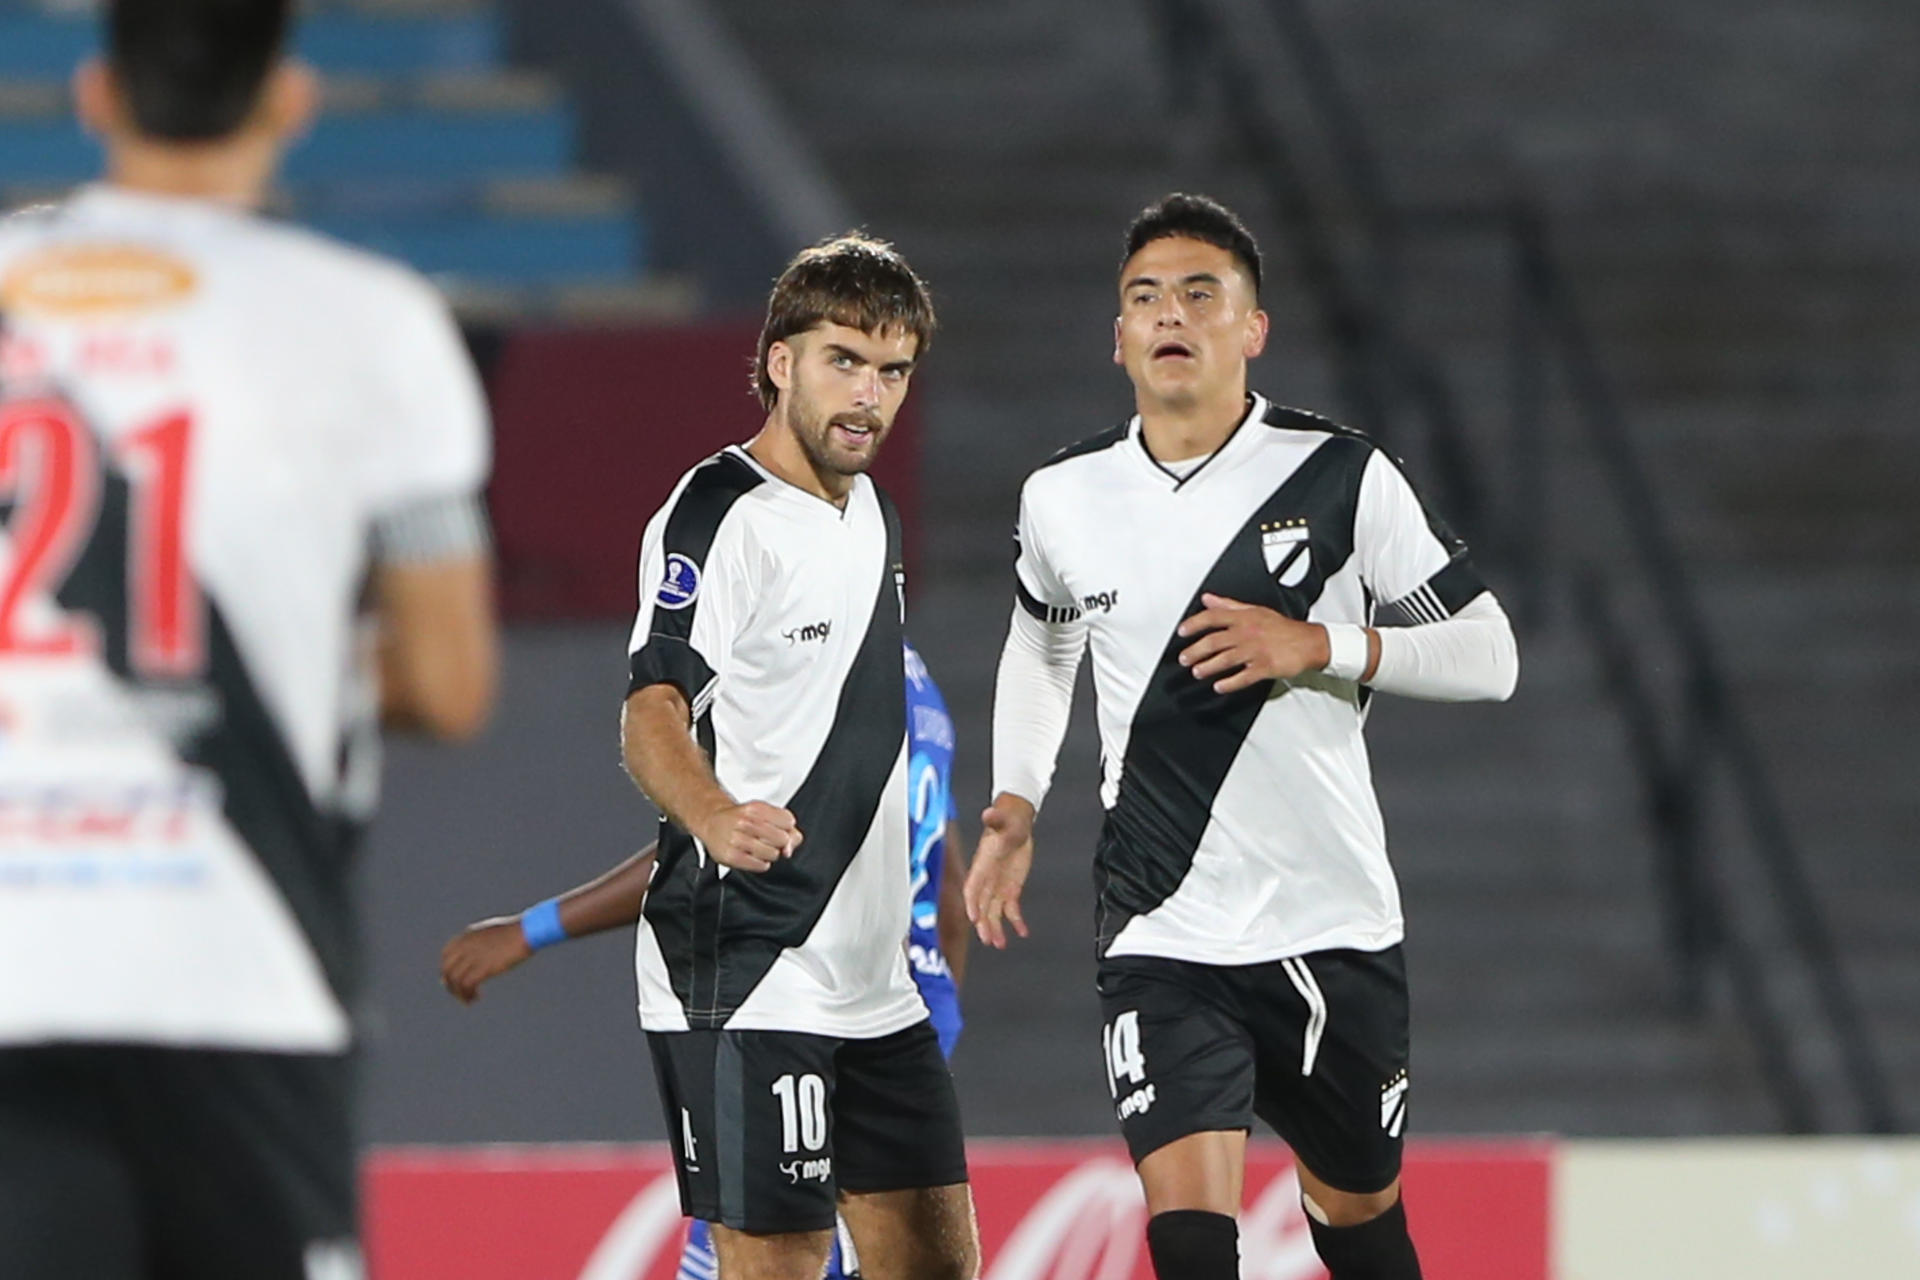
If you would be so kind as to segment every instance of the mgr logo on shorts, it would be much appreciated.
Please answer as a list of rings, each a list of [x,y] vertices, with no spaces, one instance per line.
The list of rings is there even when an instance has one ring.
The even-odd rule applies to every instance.
[[[698,566],[687,556],[673,552],[667,558],[664,576],[656,593],[656,600],[661,607],[672,610],[682,609],[692,604],[697,597],[700,586],[700,572]]]

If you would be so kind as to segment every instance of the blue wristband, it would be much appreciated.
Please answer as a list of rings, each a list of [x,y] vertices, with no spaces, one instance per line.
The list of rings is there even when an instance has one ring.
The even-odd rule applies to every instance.
[[[558,898],[553,898],[541,902],[521,913],[520,922],[524,938],[530,948],[536,951],[567,939],[569,935],[561,921]]]

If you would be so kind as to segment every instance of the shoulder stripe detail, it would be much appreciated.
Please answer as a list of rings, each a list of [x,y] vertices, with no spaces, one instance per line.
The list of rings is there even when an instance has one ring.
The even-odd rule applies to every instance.
[[[1309,411],[1270,402],[1263,421],[1269,428],[1314,431],[1361,440],[1378,448],[1377,442],[1365,432]]]
[[[1036,471],[1113,447],[1123,442],[1128,434],[1129,424],[1124,423],[1065,447],[1048,458]]]
[[[1411,626],[1450,620],[1461,608],[1489,589],[1465,554],[1459,554],[1426,582],[1398,600],[1386,602],[1381,608]]]
[[[1339,423],[1309,411],[1285,406],[1271,405],[1265,419],[1268,426],[1280,429],[1313,430],[1350,438],[1365,442],[1378,452],[1401,473],[1418,497],[1419,491],[1402,460],[1365,432]],[[1421,499],[1429,526],[1435,537],[1457,561],[1465,554],[1466,544]],[[1471,599],[1470,595],[1459,601],[1455,608]],[[1485,589],[1483,585],[1471,594]]]
[[[763,477],[749,465],[731,453],[722,452],[696,467],[674,502],[662,541],[665,553],[683,555],[702,568],[721,523],[738,498],[765,482]]]
[[[695,469],[674,499],[661,543],[670,565],[676,557],[691,564],[696,574],[704,568],[721,524],[738,499],[764,482],[764,478],[742,459],[723,451]],[[653,609],[648,641],[631,655],[627,696],[655,682],[677,685],[690,705],[710,694],[715,673],[690,642],[699,601],[697,588],[683,607]],[[659,584],[642,582],[641,592],[653,592]]]
[[[1016,574],[1015,581],[1017,599],[1023,609],[1036,619],[1052,625],[1060,625],[1077,621],[1082,613],[1077,607],[1049,606],[1030,593]]]

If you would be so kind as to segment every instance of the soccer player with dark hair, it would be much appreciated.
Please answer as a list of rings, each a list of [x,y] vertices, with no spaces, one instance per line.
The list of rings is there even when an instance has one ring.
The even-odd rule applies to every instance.
[[[979,1260],[957,1106],[938,1038],[908,970],[908,765],[902,639],[904,588],[899,517],[868,475],[934,330],[933,306],[919,278],[888,244],[849,234],[801,252],[775,283],[755,364],[755,384],[769,415],[751,443],[727,448],[688,472],[645,530],[623,731],[626,766],[664,815],[636,947],[639,1000],[674,1150],[684,1212],[713,1223],[722,1274],[814,1280],[827,1260],[839,1208],[869,1280],[971,1278]]]
[[[1420,1270],[1398,1193],[1409,1078],[1403,923],[1361,730],[1375,692],[1441,700],[1506,699],[1517,681],[1517,653],[1508,619],[1449,530],[1425,510],[1396,460],[1357,432],[1250,392],[1247,366],[1267,342],[1258,246],[1234,214],[1206,197],[1173,194],[1144,211],[1129,229],[1120,273],[1114,356],[1135,387],[1136,416],[1061,452],[1027,478],[1020,503],[1015,607],[998,674],[994,715],[994,795],[965,892],[981,938],[1003,948],[1007,923],[1024,935],[1021,893],[1033,859],[1032,822],[1050,784],[1082,652],[1091,650],[1102,746],[1104,822],[1095,854],[1098,979],[1109,1090],[1147,1197],[1149,1253],[1162,1280],[1227,1280],[1238,1275],[1237,1226],[1247,1135],[1257,1115],[1293,1147],[1313,1239],[1334,1280],[1415,1280]]]
[[[444,303],[407,269],[256,215],[284,148],[313,114],[313,77],[285,55],[292,0],[117,0],[105,9],[105,54],[75,74],[78,111],[106,149],[106,179],[60,204],[0,220],[0,888],[0,1271],[12,1280],[347,1280],[359,1274],[350,1057],[362,970],[349,881],[353,853],[376,796],[379,720],[445,739],[472,735],[490,709],[495,663],[486,532],[479,501],[490,449],[482,392]]]

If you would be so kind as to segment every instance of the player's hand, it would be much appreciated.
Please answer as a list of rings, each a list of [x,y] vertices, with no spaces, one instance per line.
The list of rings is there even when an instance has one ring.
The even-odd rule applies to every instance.
[[[514,968],[532,955],[517,916],[484,920],[470,925],[446,944],[441,954],[441,975],[444,987],[461,1003],[470,1004],[478,998],[483,983]]]
[[[1195,640],[1179,654],[1179,660],[1198,679],[1212,679],[1215,692],[1229,694],[1266,680],[1282,680],[1324,668],[1332,656],[1326,629],[1317,624],[1297,621],[1271,609],[1208,593],[1202,595],[1203,610],[1181,622],[1178,635]]]
[[[693,833],[699,837],[707,852],[717,863],[739,870],[758,873],[768,871],[779,859],[792,856],[804,839],[794,815],[785,809],[757,800],[718,809],[698,823]]]
[[[1002,950],[1007,944],[1002,918],[1023,938],[1029,934],[1020,909],[1020,897],[1032,864],[1034,807],[1026,799],[1003,792],[982,815],[983,829],[966,882],[964,893],[968,917],[982,942]]]

